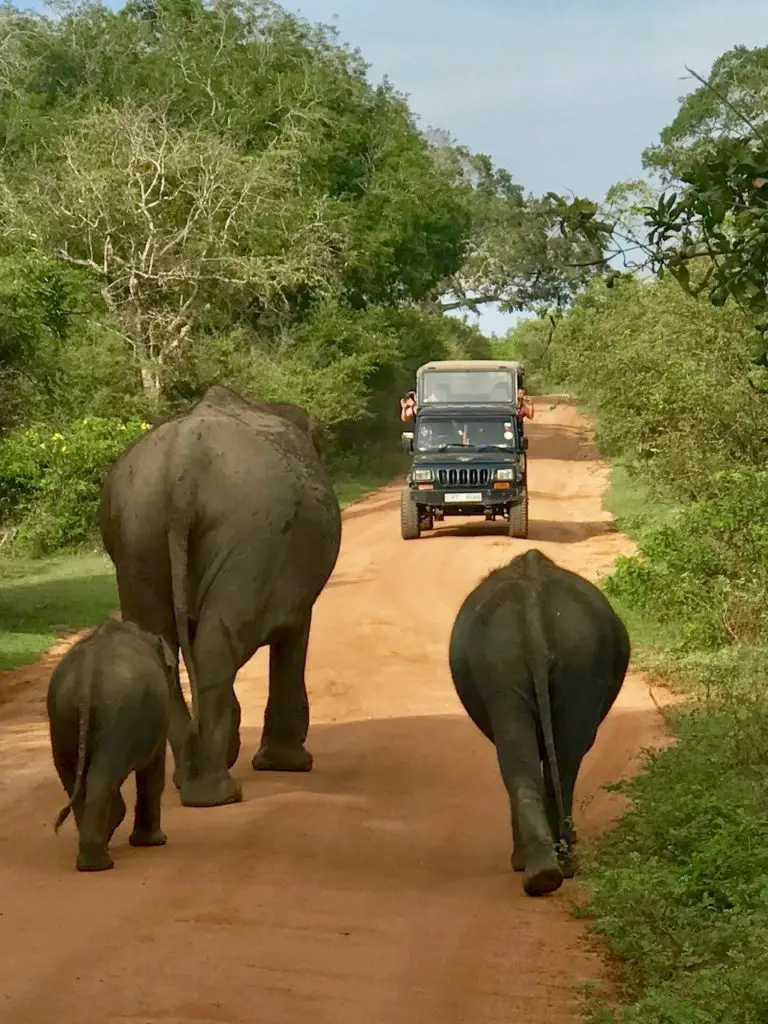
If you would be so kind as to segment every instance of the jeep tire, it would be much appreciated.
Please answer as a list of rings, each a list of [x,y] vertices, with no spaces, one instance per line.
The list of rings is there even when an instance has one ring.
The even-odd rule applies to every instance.
[[[419,539],[421,534],[418,506],[412,497],[410,489],[406,487],[401,491],[401,533],[402,539],[407,540]]]
[[[528,538],[528,495],[527,486],[523,490],[522,500],[520,504],[509,508],[508,532],[509,538],[524,539]]]

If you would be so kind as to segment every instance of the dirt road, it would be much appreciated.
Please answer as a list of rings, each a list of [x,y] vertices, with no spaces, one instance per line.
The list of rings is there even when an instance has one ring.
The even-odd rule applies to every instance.
[[[600,963],[584,948],[581,925],[568,915],[570,883],[549,899],[527,899],[508,865],[511,842],[506,800],[492,748],[465,718],[454,694],[447,666],[447,640],[459,603],[483,574],[531,545],[594,580],[632,545],[613,530],[599,502],[608,476],[587,439],[585,425],[570,404],[540,399],[530,434],[531,537],[527,542],[510,540],[493,524],[442,526],[416,543],[400,541],[397,487],[384,490],[347,509],[339,566],[316,608],[308,673],[313,722],[309,739],[316,770],[305,776],[255,775],[248,762],[258,743],[266,689],[266,657],[261,653],[241,672],[237,689],[243,707],[244,751],[235,771],[244,782],[243,804],[206,810],[183,809],[172,786],[166,793],[167,848],[136,851],[127,846],[128,820],[114,838],[115,871],[83,876],[74,871],[75,833],[71,820],[55,838],[50,822],[64,801],[49,755],[43,702],[51,661],[0,679],[9,698],[0,711],[0,1020],[15,1024],[303,1024],[558,1024],[575,1021],[575,983],[601,979]],[[660,720],[641,680],[630,676],[581,773],[576,824],[584,834],[599,829],[621,810],[621,799],[599,789],[636,765],[640,749],[662,741]]]

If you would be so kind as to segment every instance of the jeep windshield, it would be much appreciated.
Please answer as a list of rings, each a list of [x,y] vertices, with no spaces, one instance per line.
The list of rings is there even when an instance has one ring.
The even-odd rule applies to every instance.
[[[447,404],[479,404],[514,403],[516,399],[514,373],[509,370],[473,370],[469,371],[447,370],[427,371],[422,375],[421,390],[424,406],[436,403]]]
[[[421,452],[458,450],[467,448],[478,451],[498,449],[506,451],[513,449],[515,445],[514,426],[512,422],[492,419],[438,418],[420,418],[417,423],[414,444],[415,450]]]

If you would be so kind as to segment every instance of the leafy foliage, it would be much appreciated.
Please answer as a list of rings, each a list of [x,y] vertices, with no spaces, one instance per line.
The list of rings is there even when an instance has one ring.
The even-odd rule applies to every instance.
[[[543,388],[575,391],[597,416],[598,440],[616,462],[611,510],[637,541],[636,554],[621,558],[603,586],[631,628],[635,664],[683,689],[692,703],[670,721],[678,743],[648,761],[648,772],[622,788],[631,798],[631,810],[612,832],[584,851],[592,900],[583,912],[608,944],[623,998],[620,1008],[592,1001],[589,1024],[685,1024],[721,1021],[756,1024],[768,1011],[768,994],[763,977],[768,921],[764,910],[768,872],[764,801],[768,755],[768,532],[768,477],[763,464],[768,412],[763,395],[748,384],[753,321],[731,301],[719,307],[685,293],[672,279],[656,280],[625,273],[609,291],[596,282],[562,316],[525,321],[508,334],[507,348],[527,358],[529,379],[535,375]]]
[[[603,213],[586,214],[578,228],[587,241],[600,239],[608,258],[633,253],[632,269],[649,269],[661,276],[668,271],[689,294],[706,296],[714,306],[724,306],[730,299],[750,317],[756,330],[748,346],[756,366],[762,369],[750,374],[753,387],[768,387],[768,47],[753,48],[737,47],[718,57],[707,80],[696,72],[690,73],[702,84],[683,100],[674,122],[662,131],[659,144],[645,150],[645,166],[661,173],[664,187],[655,197],[649,183],[626,183],[609,192]],[[645,203],[637,204],[636,197],[644,192]],[[627,231],[626,214],[630,214],[632,227]],[[613,274],[607,273],[607,284],[613,284]]]
[[[40,554],[78,545],[88,540],[93,531],[104,476],[111,462],[151,424],[138,420],[123,422],[110,418],[86,417],[71,423],[65,434],[42,427],[21,428],[8,434],[0,445],[0,519],[19,547]]]
[[[522,353],[530,364],[530,373],[545,371],[550,384],[584,396],[598,418],[598,437],[605,452],[641,465],[659,485],[680,498],[706,497],[716,471],[759,465],[768,431],[768,410],[762,397],[748,385],[751,322],[735,306],[717,309],[684,294],[672,281],[656,282],[625,275],[609,291],[596,282],[574,304],[572,310],[553,323],[546,320],[524,323],[507,335],[511,348]]]
[[[647,148],[642,155],[645,168],[661,173],[667,183],[682,179],[684,170],[699,163],[703,164],[716,155],[720,141],[724,139],[740,139],[749,125],[759,128],[765,125],[768,106],[768,47],[753,47],[737,46],[725,52],[714,61],[705,85],[699,77],[700,85],[681,100],[678,111],[671,124],[661,131],[658,143]]]

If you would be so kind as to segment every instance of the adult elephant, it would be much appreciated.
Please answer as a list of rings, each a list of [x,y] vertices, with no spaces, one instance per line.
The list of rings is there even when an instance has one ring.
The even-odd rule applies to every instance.
[[[172,689],[169,737],[176,765],[174,777],[184,806],[215,806],[242,800],[242,789],[229,773],[240,751],[240,707],[234,692],[235,675],[262,645],[270,646],[269,687],[261,744],[252,762],[254,770],[310,771],[313,759],[304,746],[310,721],[305,669],[313,606],[335,567],[340,545],[341,520],[338,502],[318,456],[321,425],[298,406],[249,401],[218,385],[186,412],[154,428],[122,453],[109,472],[103,489],[100,513],[101,536],[116,569],[122,617],[164,638],[174,652],[181,649],[189,673],[193,710],[191,723],[177,671]]]

